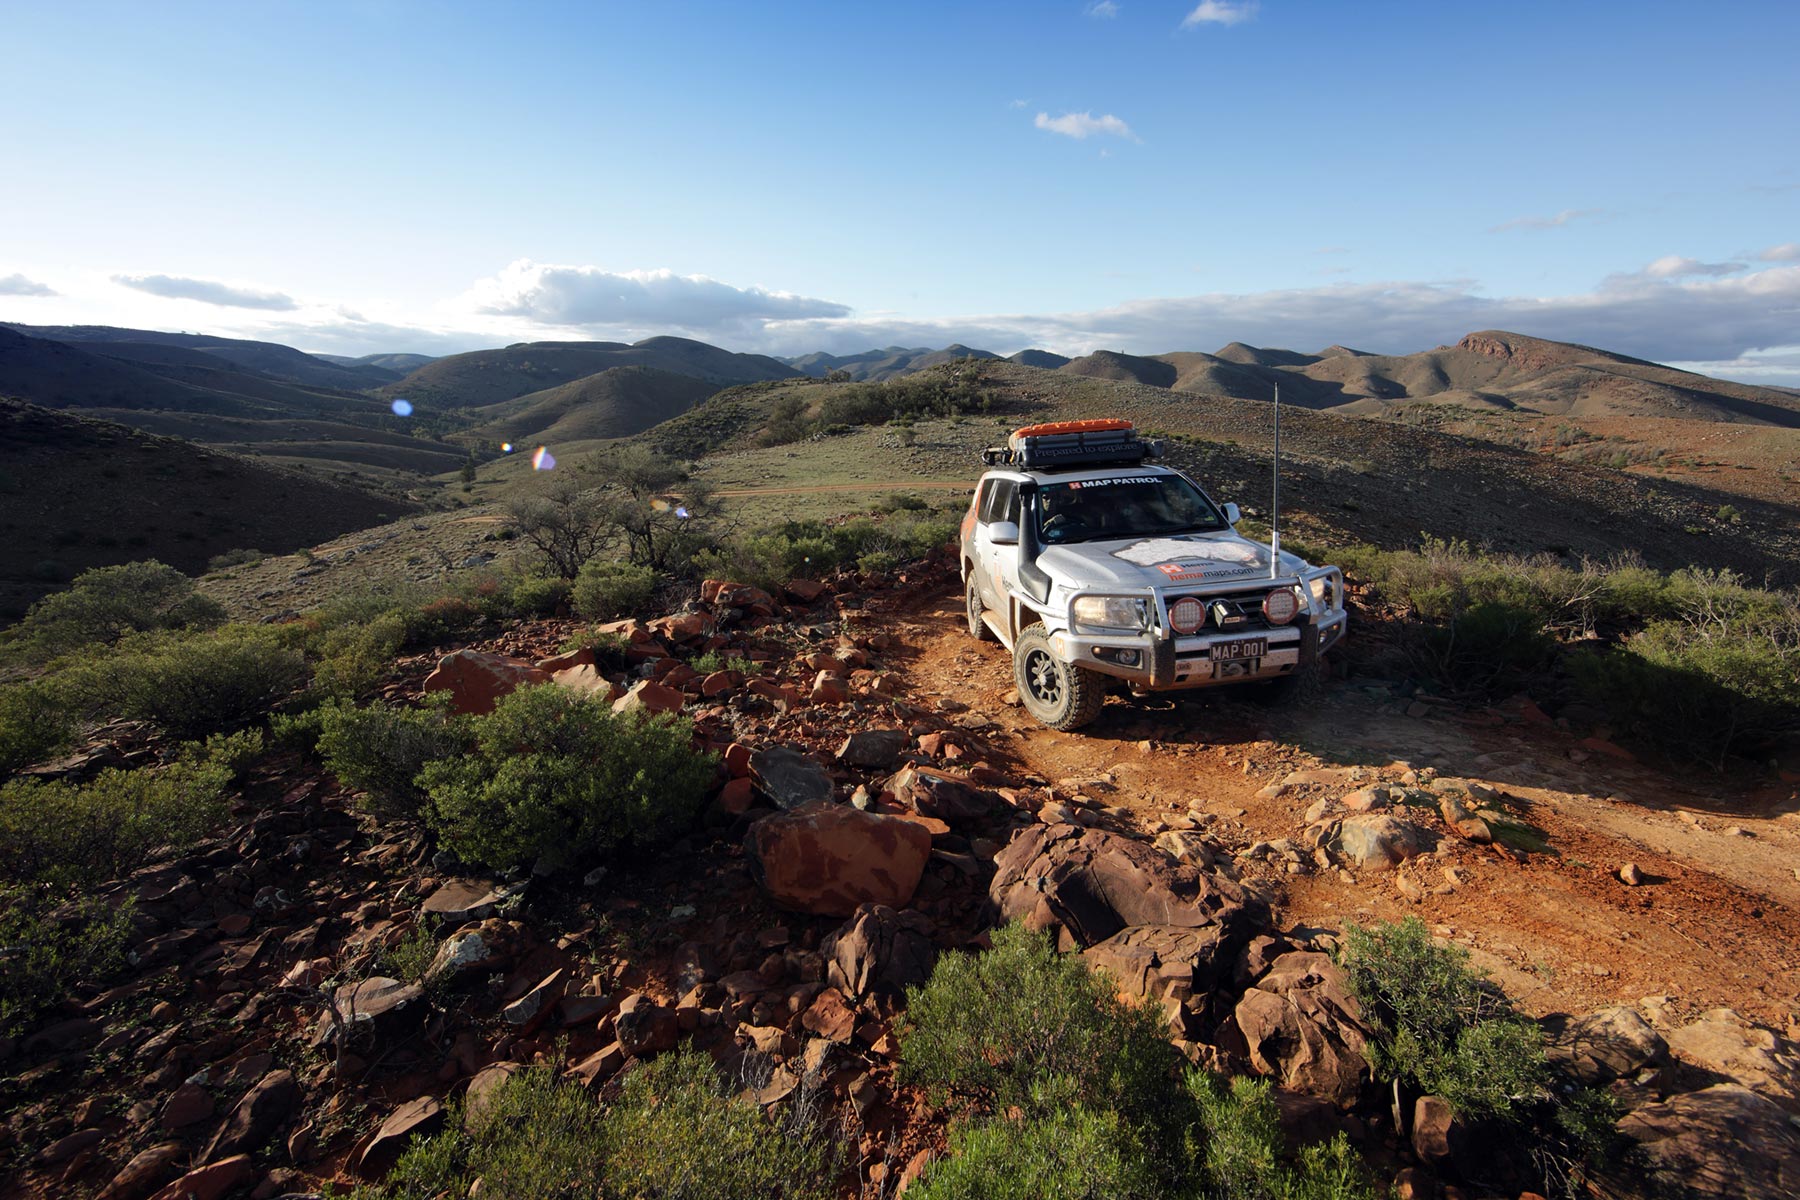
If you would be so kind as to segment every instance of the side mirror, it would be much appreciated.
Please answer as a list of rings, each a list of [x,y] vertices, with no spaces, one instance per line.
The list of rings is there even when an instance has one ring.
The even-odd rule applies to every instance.
[[[1020,530],[1017,523],[1008,521],[994,522],[989,528],[990,540],[997,545],[1017,545],[1020,539]]]
[[[1235,527],[1241,519],[1241,513],[1238,505],[1234,502],[1226,502],[1223,507],[1224,515],[1228,525]]]

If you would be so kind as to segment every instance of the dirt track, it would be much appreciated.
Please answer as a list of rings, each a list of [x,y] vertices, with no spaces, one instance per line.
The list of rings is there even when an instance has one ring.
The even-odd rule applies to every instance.
[[[993,722],[984,735],[1012,751],[1015,770],[1102,805],[1124,807],[1144,826],[1194,812],[1214,814],[1207,828],[1235,846],[1301,836],[1304,810],[1317,798],[1339,796],[1358,784],[1300,786],[1273,800],[1256,794],[1297,769],[1361,766],[1368,779],[1392,780],[1408,765],[1490,783],[1511,795],[1522,817],[1546,833],[1550,851],[1521,856],[1452,838],[1395,872],[1279,874],[1284,924],[1328,927],[1413,914],[1469,949],[1527,1011],[1583,1010],[1665,994],[1678,1014],[1726,1006],[1779,1027],[1800,1023],[1800,804],[1792,786],[1732,795],[1708,791],[1708,777],[1679,780],[1581,749],[1568,733],[1521,717],[1435,706],[1426,713],[1352,680],[1332,682],[1314,703],[1289,710],[1267,709],[1223,691],[1127,701],[1113,697],[1098,723],[1075,735],[1045,730],[1002,698],[1012,685],[1010,657],[1000,646],[968,638],[957,596],[944,595],[896,616],[888,629],[905,643],[896,657],[916,703],[945,697],[971,706],[963,720]],[[1626,887],[1613,872],[1632,861],[1649,877],[1644,886]],[[1404,894],[1396,877],[1403,874],[1417,898]],[[1260,862],[1249,873],[1276,874]]]

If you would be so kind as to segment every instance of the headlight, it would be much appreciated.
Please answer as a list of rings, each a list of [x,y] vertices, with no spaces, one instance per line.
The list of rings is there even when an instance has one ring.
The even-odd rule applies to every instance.
[[[1147,604],[1145,600],[1122,597],[1083,596],[1074,601],[1072,613],[1075,623],[1085,627],[1138,631],[1147,626]]]
[[[1290,588],[1280,588],[1267,594],[1262,606],[1263,615],[1271,625],[1285,625],[1294,619],[1298,612],[1299,599],[1294,590]]]

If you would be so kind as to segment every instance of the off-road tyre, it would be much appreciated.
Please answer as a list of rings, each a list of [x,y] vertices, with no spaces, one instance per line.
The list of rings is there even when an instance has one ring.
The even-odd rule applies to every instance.
[[[1106,695],[1106,677],[1081,666],[1065,663],[1057,658],[1050,644],[1049,634],[1041,623],[1033,623],[1019,634],[1014,645],[1014,675],[1021,703],[1034,718],[1044,725],[1060,731],[1074,730],[1090,723],[1100,714]]]
[[[1243,687],[1245,697],[1255,703],[1271,707],[1290,707],[1316,694],[1322,686],[1323,666],[1318,660],[1311,663],[1301,663],[1290,674],[1265,682],[1250,684]]]
[[[980,592],[974,569],[970,569],[965,586],[965,612],[970,636],[977,641],[990,641],[995,640],[992,632],[982,619],[985,608]]]

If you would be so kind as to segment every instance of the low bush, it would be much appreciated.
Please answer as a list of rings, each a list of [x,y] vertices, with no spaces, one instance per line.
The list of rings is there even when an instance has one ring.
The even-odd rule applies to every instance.
[[[1538,1026],[1515,1013],[1503,992],[1468,966],[1468,952],[1453,946],[1439,946],[1419,919],[1409,918],[1400,923],[1365,928],[1347,925],[1341,963],[1373,1034],[1368,1053],[1376,1077],[1417,1093],[1440,1096],[1465,1120],[1513,1117],[1521,1107],[1538,1101],[1548,1076]]]
[[[1015,1107],[1027,1116],[1046,1116],[1078,1102],[1097,1112],[1117,1111],[1138,1129],[1165,1127],[1179,1106],[1178,1059],[1166,1036],[1162,1014],[1153,1004],[1125,1004],[1107,979],[1090,972],[1079,956],[1059,956],[1047,937],[1015,923],[994,931],[992,950],[976,955],[942,955],[925,987],[909,989],[905,1024],[900,1035],[902,1078],[959,1099],[980,1112],[1004,1112]]]
[[[626,1076],[620,1096],[609,1107],[601,1123],[604,1166],[600,1195],[607,1200],[825,1200],[834,1195],[835,1153],[825,1134],[810,1121],[804,1106],[790,1099],[775,1120],[766,1116],[758,1104],[729,1095],[709,1056],[689,1048],[660,1056]]]
[[[82,983],[101,980],[123,965],[131,925],[129,908],[114,908],[96,898],[61,901],[53,892],[36,888],[0,885],[0,1036],[16,1035]]]
[[[623,844],[650,845],[688,830],[698,817],[712,782],[715,756],[694,751],[691,724],[679,718],[646,719],[613,713],[608,707],[550,684],[519,690],[502,699],[492,713],[469,720],[474,745],[466,756],[427,763],[418,780],[429,797],[428,819],[444,844],[466,860],[502,869],[531,865],[540,859],[556,867],[603,856]]]
[[[212,557],[208,562],[208,572],[222,571],[237,565],[253,565],[264,560],[266,556],[262,551],[254,549],[235,549]]]
[[[470,740],[466,722],[450,713],[442,696],[420,708],[376,704],[365,707],[332,704],[319,710],[316,747],[327,768],[344,783],[365,793],[367,806],[378,815],[408,817],[417,815],[426,798],[416,779],[429,763],[463,754]]]
[[[467,631],[478,623],[483,615],[481,608],[472,600],[456,594],[444,594],[429,600],[416,607],[399,609],[405,632],[404,644],[413,647],[428,647],[437,645]]]
[[[149,635],[123,643],[117,656],[89,664],[81,671],[82,689],[94,703],[127,717],[150,721],[177,738],[197,738],[216,731],[236,729],[264,717],[277,702],[307,679],[304,657],[269,629],[232,625],[212,632],[185,636]]]
[[[173,568],[152,560],[138,562],[91,569],[76,577],[69,588],[38,601],[18,624],[4,633],[3,643],[8,650],[28,661],[44,661],[88,645],[113,643],[133,632],[210,627],[224,620],[223,608],[215,601],[195,593],[193,581]]]
[[[312,667],[312,689],[319,697],[349,700],[367,693],[379,684],[393,668],[394,659],[407,640],[407,623],[402,613],[389,611],[363,623],[345,624],[323,631],[314,639],[319,657]]]
[[[212,740],[165,767],[103,771],[91,782],[19,780],[0,786],[0,881],[90,887],[126,874],[147,862],[160,847],[180,849],[214,832],[227,814],[226,790],[249,761],[261,753],[261,735],[250,734]]]
[[[652,568],[629,563],[594,560],[583,566],[575,577],[569,593],[571,603],[577,614],[585,618],[603,620],[638,614],[646,610],[654,598],[659,576]]]
[[[1198,1153],[1207,1182],[1201,1194],[1221,1200],[1373,1200],[1379,1194],[1343,1133],[1329,1141],[1302,1148],[1292,1161],[1288,1161],[1278,1108],[1268,1081],[1241,1077],[1227,1081],[1207,1073],[1191,1072],[1188,1077],[1189,1092],[1199,1112]]]
[[[527,574],[512,580],[508,595],[513,615],[528,616],[541,616],[550,615],[569,602],[571,581],[558,577]]]
[[[951,1129],[949,1157],[935,1161],[908,1192],[924,1200],[1040,1200],[1045,1197],[1066,1197],[1072,1200],[1143,1200],[1164,1194],[1138,1136],[1116,1113],[1094,1112],[1079,1106],[1065,1111],[1018,1121],[1001,1120]]]
[[[74,740],[76,721],[68,703],[48,681],[33,680],[0,687],[0,778],[27,765],[43,761],[67,749]]]

